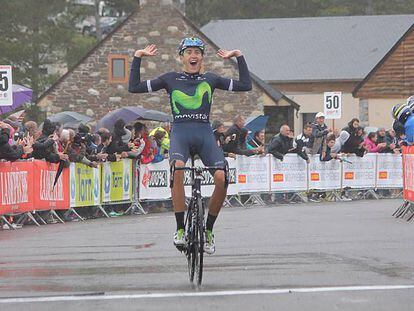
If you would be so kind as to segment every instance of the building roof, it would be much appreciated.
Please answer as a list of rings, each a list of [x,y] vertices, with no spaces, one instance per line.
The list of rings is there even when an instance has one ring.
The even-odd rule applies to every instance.
[[[414,15],[383,15],[381,16],[354,16],[332,17],[292,18],[254,19],[234,20],[222,20],[212,21],[200,29],[220,47],[229,49],[240,48],[246,56],[251,71],[267,82],[329,81],[362,81],[368,74],[392,48],[414,23]]]

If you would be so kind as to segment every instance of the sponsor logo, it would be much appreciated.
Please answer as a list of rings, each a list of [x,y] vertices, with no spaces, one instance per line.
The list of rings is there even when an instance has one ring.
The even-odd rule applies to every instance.
[[[9,205],[13,204],[26,203],[29,201],[28,194],[28,186],[27,182],[28,176],[28,171],[23,171],[21,172],[10,172],[0,173],[0,189],[1,205]]]
[[[247,175],[239,175],[238,178],[238,183],[239,183],[243,184],[247,182]]]
[[[210,85],[206,82],[202,82],[197,85],[194,95],[189,95],[179,90],[174,90],[171,94],[172,106],[174,113],[179,114],[181,110],[178,109],[177,104],[186,109],[187,110],[195,110],[200,108],[202,104],[205,93],[208,97],[208,103],[211,103],[212,91]]]
[[[129,191],[130,179],[129,172],[125,172],[124,179],[124,192],[128,192]]]
[[[155,188],[168,187],[168,171],[166,170],[151,170],[150,171],[148,167],[145,170],[141,183],[146,188]]]
[[[354,178],[354,172],[345,172],[344,176],[345,180],[353,180]]]
[[[53,189],[53,185],[57,171],[43,170],[43,168],[40,172],[40,199],[47,201],[63,201],[64,197],[63,192],[63,182],[61,176],[58,180],[55,187]]]
[[[386,171],[380,171],[379,174],[379,179],[388,179],[388,172]]]
[[[320,174],[318,173],[311,173],[311,181],[320,181]]]
[[[276,182],[283,182],[284,180],[284,174],[273,174],[273,181]]]

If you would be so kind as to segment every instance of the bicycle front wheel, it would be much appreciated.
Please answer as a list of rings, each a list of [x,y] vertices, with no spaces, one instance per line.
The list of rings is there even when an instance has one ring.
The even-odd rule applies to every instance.
[[[198,253],[196,265],[197,285],[201,287],[203,275],[203,267],[204,245],[204,207],[203,202],[201,198],[200,197],[197,201],[197,208],[198,212],[197,223],[197,228],[198,242],[199,240],[197,253]]]

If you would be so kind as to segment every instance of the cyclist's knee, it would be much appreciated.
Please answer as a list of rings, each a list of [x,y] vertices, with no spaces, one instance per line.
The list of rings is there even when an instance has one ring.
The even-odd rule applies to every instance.
[[[171,165],[174,165],[176,167],[184,167],[185,165],[185,163],[183,161],[179,160],[175,160],[171,162]]]
[[[214,174],[214,179],[215,185],[220,186],[224,186],[225,182],[225,172],[221,170],[217,170]]]

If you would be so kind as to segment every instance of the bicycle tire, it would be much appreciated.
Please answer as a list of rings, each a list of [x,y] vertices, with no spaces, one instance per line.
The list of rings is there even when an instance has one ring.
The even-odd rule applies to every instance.
[[[197,253],[198,255],[196,267],[197,277],[197,286],[201,286],[202,282],[203,274],[203,270],[204,248],[204,207],[203,203],[202,198],[198,198],[197,203],[197,217],[197,223],[198,243],[199,241],[198,246]]]
[[[195,235],[194,237],[195,230],[192,217],[192,211],[194,207],[193,202],[194,201],[190,201],[190,203],[188,207],[187,216],[187,239],[188,237],[186,254],[188,265],[188,270],[190,283],[194,282],[195,269],[196,259],[195,261],[194,243]]]

